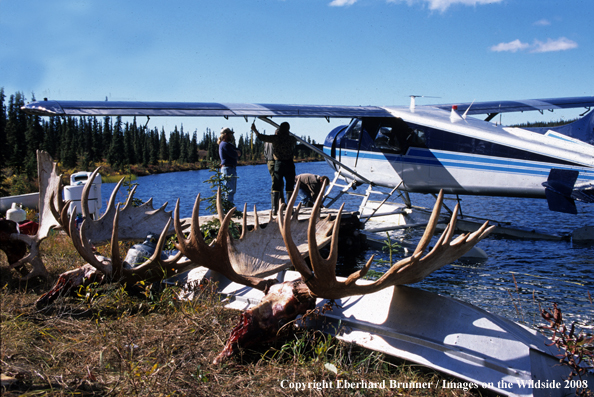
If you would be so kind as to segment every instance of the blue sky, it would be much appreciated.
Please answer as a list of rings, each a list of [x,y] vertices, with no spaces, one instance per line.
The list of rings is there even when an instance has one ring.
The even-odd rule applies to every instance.
[[[439,97],[416,99],[421,104],[594,95],[593,7],[591,0],[201,0],[192,1],[50,0],[0,0],[0,85],[8,96],[22,91],[29,100],[33,92],[38,99],[101,100],[180,101],[358,105],[409,105],[409,94]],[[230,126],[242,134],[250,129],[243,119],[227,120],[222,118],[180,119],[151,118],[149,126],[170,129],[183,123],[185,133]],[[290,120],[293,132],[322,141],[329,130],[345,121]],[[503,123],[575,117],[582,110],[562,113],[532,112],[517,116],[503,115]]]

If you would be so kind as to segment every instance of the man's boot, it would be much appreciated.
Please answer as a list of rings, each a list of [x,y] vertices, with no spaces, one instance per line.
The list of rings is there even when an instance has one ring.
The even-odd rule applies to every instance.
[[[275,191],[274,190],[271,194],[271,204],[272,212],[273,216],[276,216],[279,208],[279,201],[281,197],[281,192]]]

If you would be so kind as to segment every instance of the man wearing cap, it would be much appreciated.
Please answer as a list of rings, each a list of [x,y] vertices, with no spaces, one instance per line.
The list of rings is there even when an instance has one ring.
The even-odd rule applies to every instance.
[[[237,159],[241,156],[241,152],[234,146],[234,132],[228,128],[223,128],[217,141],[219,145],[219,156],[221,160],[221,172],[223,176],[228,177],[222,182],[226,187],[226,192],[224,192],[224,199],[232,203],[234,202],[234,195],[236,191],[237,175],[236,169],[237,163]]]

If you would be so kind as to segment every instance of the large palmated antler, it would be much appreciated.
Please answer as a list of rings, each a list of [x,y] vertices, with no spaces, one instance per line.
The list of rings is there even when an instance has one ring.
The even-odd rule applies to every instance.
[[[96,168],[87,180],[81,195],[81,210],[83,219],[87,222],[86,237],[95,245],[101,245],[111,241],[114,219],[119,212],[118,236],[121,241],[135,241],[144,239],[148,234],[160,231],[171,217],[171,211],[165,211],[167,201],[158,209],[153,209],[152,198],[138,206],[133,206],[133,197],[137,186],[133,187],[129,193],[125,203],[121,209],[116,207],[116,196],[125,178],[120,179],[112,193],[105,213],[97,220],[91,219],[88,201],[92,184],[100,168]],[[70,233],[68,212],[69,202],[64,203],[61,197],[61,190],[55,189],[56,204],[51,210],[69,235]],[[173,233],[172,226],[167,233]]]
[[[461,257],[492,231],[494,227],[488,227],[487,221],[474,233],[461,235],[452,241],[459,209],[457,205],[449,223],[432,250],[425,254],[435,230],[443,200],[443,190],[438,197],[428,224],[421,239],[412,255],[397,262],[383,275],[373,283],[367,284],[359,284],[355,282],[366,274],[371,264],[373,256],[362,269],[352,274],[344,281],[337,280],[335,272],[337,255],[337,244],[338,230],[336,224],[333,231],[330,253],[327,258],[323,258],[316,248],[316,242],[312,228],[319,213],[321,205],[321,199],[317,200],[314,206],[310,223],[309,239],[311,270],[297,253],[292,237],[290,228],[285,220],[291,216],[291,203],[287,212],[281,206],[281,230],[294,266],[301,275],[309,293],[315,296],[328,299],[337,299],[345,297],[372,293],[391,286],[407,284],[418,282],[434,271]],[[341,218],[342,206],[337,217]]]
[[[115,204],[115,197],[124,179],[122,178],[112,193],[106,213],[98,220],[91,219],[88,204],[90,187],[99,169],[96,169],[86,183],[81,198],[81,207],[84,221],[77,227],[75,216],[68,216],[69,202],[64,203],[58,186],[55,196],[60,196],[52,206],[52,212],[60,219],[60,223],[72,240],[75,248],[87,264],[81,267],[62,274],[53,288],[37,300],[38,307],[47,305],[58,296],[65,294],[77,287],[96,281],[102,282],[113,281],[131,286],[140,281],[152,282],[167,278],[197,266],[182,256],[181,252],[168,259],[161,259],[162,252],[167,236],[173,232],[171,214],[164,211],[166,204],[157,210],[152,209],[152,199],[137,207],[131,205],[135,188],[130,192],[123,208]],[[156,231],[161,231],[154,253],[141,264],[134,266],[126,266],[119,253],[119,240],[142,240]],[[110,258],[95,253],[95,245],[103,244],[111,242]]]
[[[190,269],[194,265],[186,260],[181,260],[181,252],[169,259],[161,259],[162,250],[167,236],[167,232],[171,223],[171,218],[167,222],[161,233],[154,252],[151,257],[146,259],[144,263],[133,267],[126,267],[119,253],[118,234],[118,225],[120,213],[118,204],[114,217],[114,222],[112,226],[111,249],[111,258],[96,254],[91,240],[87,237],[85,223],[88,224],[86,219],[77,230],[75,217],[71,217],[68,226],[74,247],[87,263],[81,267],[61,274],[53,288],[41,296],[36,303],[38,308],[44,307],[53,301],[59,296],[66,294],[78,287],[87,285],[94,282],[105,282],[114,281],[131,287],[139,281],[153,282],[161,280]]]
[[[300,280],[279,283],[258,277],[251,277],[239,273],[231,262],[229,253],[233,242],[228,231],[234,208],[224,218],[219,208],[219,216],[222,223],[216,241],[209,246],[203,241],[198,222],[199,196],[195,202],[190,235],[186,238],[182,237],[177,202],[174,219],[179,242],[178,249],[194,262],[221,273],[232,281],[264,291],[265,295],[259,304],[243,312],[239,323],[232,331],[229,339],[222,352],[214,359],[214,363],[222,362],[241,346],[245,347],[255,343],[273,338],[283,325],[315,306],[316,298],[337,299],[349,296],[371,293],[391,286],[416,282],[441,267],[457,259],[469,250],[492,230],[485,225],[471,235],[463,235],[451,242],[456,220],[455,215],[433,249],[425,254],[435,229],[443,199],[443,192],[439,196],[425,233],[413,255],[394,264],[390,270],[374,283],[363,285],[355,283],[368,271],[373,258],[369,260],[363,269],[351,275],[344,281],[339,281],[335,274],[338,244],[338,232],[342,210],[342,206],[335,220],[324,226],[332,228],[330,255],[323,259],[319,252],[318,231],[321,196],[317,199],[307,226],[307,243],[312,269],[307,266],[303,253],[294,240],[294,228],[296,215],[293,209],[299,187],[298,183],[285,211],[283,204],[277,218],[281,234],[292,264],[302,276]],[[328,229],[321,235],[327,237]],[[276,225],[269,224],[266,229]],[[244,220],[244,234],[246,229]]]
[[[192,261],[197,264],[218,272],[235,282],[264,291],[276,281],[266,280],[262,278],[243,275],[236,272],[231,262],[229,254],[229,225],[236,208],[232,208],[222,219],[217,237],[214,242],[209,245],[205,242],[200,228],[199,213],[200,195],[198,195],[193,208],[190,233],[187,238],[184,235],[181,226],[179,215],[179,198],[174,211],[174,225],[178,239],[178,243],[176,243],[176,248]],[[218,215],[221,216],[220,210]],[[220,200],[220,196],[216,198]]]
[[[263,281],[262,277],[277,273],[292,266],[291,259],[287,251],[276,220],[271,220],[265,228],[260,227],[256,208],[254,206],[254,228],[249,232],[246,217],[246,206],[244,206],[242,225],[242,235],[237,239],[230,238],[229,227],[235,208],[224,216],[221,204],[220,190],[217,194],[217,210],[221,225],[216,240],[210,245],[206,244],[203,239],[199,221],[199,209],[200,195],[195,201],[192,217],[190,235],[184,239],[179,222],[179,200],[174,212],[175,225],[179,243],[178,249],[194,262],[224,275],[233,281],[263,290],[269,285],[270,281]],[[309,249],[307,241],[307,234],[310,226],[307,221],[298,221],[299,205],[288,222],[291,226],[296,240],[296,251],[300,256],[307,257]],[[313,226],[317,244],[316,249],[323,247],[330,241],[330,232],[334,221],[327,218],[316,222]]]

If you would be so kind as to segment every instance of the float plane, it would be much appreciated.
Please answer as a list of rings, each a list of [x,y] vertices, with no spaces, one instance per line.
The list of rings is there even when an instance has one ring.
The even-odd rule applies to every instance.
[[[276,126],[270,118],[350,118],[350,123],[332,130],[325,139],[323,151],[319,151],[336,172],[335,182],[340,176],[352,187],[365,183],[371,186],[381,186],[407,193],[436,193],[443,189],[447,194],[545,198],[551,210],[577,214],[575,200],[594,203],[594,109],[594,96],[580,97],[427,105],[417,105],[413,95],[409,106],[349,106],[222,103],[43,100],[27,104],[22,109],[28,113],[46,116],[156,116],[230,117],[257,118]],[[490,122],[497,114],[509,112],[540,111],[568,108],[586,108],[581,118],[564,126],[549,128],[512,128]],[[469,116],[485,114],[484,120]]]

